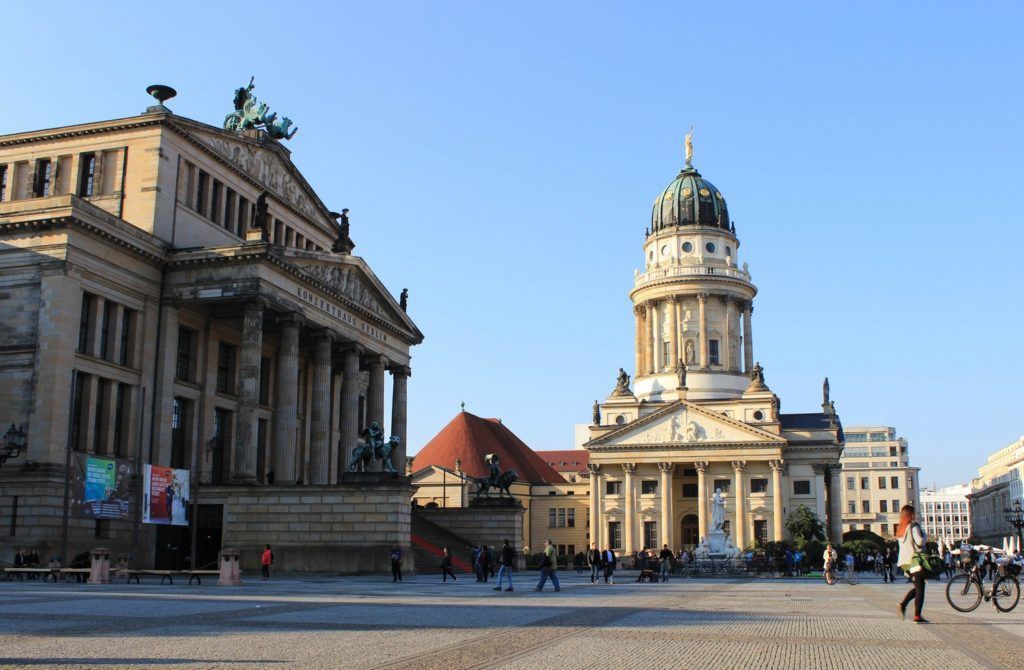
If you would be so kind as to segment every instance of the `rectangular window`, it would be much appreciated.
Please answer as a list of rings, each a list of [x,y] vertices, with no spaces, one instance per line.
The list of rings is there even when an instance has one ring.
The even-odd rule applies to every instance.
[[[848,477],[846,478],[847,484],[847,489],[850,490],[855,490],[856,486],[856,482],[855,477]]]
[[[566,527],[566,512],[565,508],[558,508],[557,513],[558,511],[558,527],[562,528]]]
[[[621,492],[622,483],[618,481],[606,481],[606,495],[620,495],[622,491]]]
[[[641,480],[641,495],[653,495],[657,493],[657,488],[658,482],[655,480]]]
[[[225,471],[225,465],[229,458],[229,448],[233,414],[229,411],[221,408],[215,408],[212,445],[212,459],[211,478],[213,484],[222,484],[226,482]]]
[[[113,428],[113,441],[114,455],[118,457],[122,457],[126,455],[127,445],[126,434],[128,410],[127,394],[129,386],[125,384],[118,383],[115,392],[115,422]]]
[[[83,294],[80,321],[80,328],[78,346],[78,353],[88,353],[89,336],[92,326],[92,312],[94,301],[94,297],[87,293]]]
[[[97,396],[95,400],[94,427],[94,432],[92,436],[93,446],[93,452],[99,454],[104,454],[103,436],[103,432],[105,425],[106,404],[107,390],[111,382],[104,379],[99,379],[97,386]]]
[[[209,187],[210,175],[201,169],[198,176],[196,190],[195,211],[205,217],[207,210],[207,203],[206,203]]]
[[[892,509],[895,513],[896,512],[900,510],[900,506],[899,501],[898,499],[894,499],[890,502],[892,502]]]
[[[891,488],[894,489],[898,489],[899,487],[899,477],[897,476],[893,476],[889,479],[891,479]]]
[[[889,524],[887,523],[882,523],[881,526],[881,534],[884,535],[888,535],[889,531]]]
[[[869,488],[869,477],[864,476],[866,477],[861,477],[861,481],[860,482],[862,491],[863,490],[868,490]]]
[[[273,243],[277,245],[282,245],[284,240],[284,226],[283,222],[279,220],[275,220],[274,228],[274,232]]]
[[[709,365],[719,365],[719,340],[715,339],[710,339],[708,342]]]
[[[614,521],[608,523],[608,544],[615,549],[622,549],[621,522]]]
[[[730,490],[731,480],[727,479],[714,479],[713,482],[713,489],[720,489],[722,494],[727,494]]]
[[[852,514],[856,513],[856,502],[854,501],[848,501],[848,512]]]
[[[764,546],[768,541],[768,529],[767,520],[754,520],[754,537],[758,544]]]
[[[224,215],[224,227],[231,232],[238,234],[239,232],[236,226],[235,203],[236,193],[231,189],[227,187],[225,196]]]
[[[77,195],[81,197],[88,197],[94,195],[94,183],[96,163],[96,157],[95,153],[86,153],[81,155],[80,160],[80,164]]]
[[[172,416],[172,433],[170,466],[176,468],[186,469],[185,457],[187,410],[189,401],[181,398],[176,397],[173,401]]]
[[[671,343],[665,340],[662,344],[662,366],[667,368],[670,364],[671,356]]]
[[[645,521],[643,529],[644,537],[644,546],[646,547],[653,548],[658,546],[657,523],[653,521]]]
[[[793,480],[793,495],[810,495],[811,489],[809,480]]]
[[[878,478],[878,488],[881,489],[886,489],[886,477],[882,476],[881,476],[879,477]]]
[[[862,530],[869,531],[871,530],[871,524],[862,524]]]
[[[6,195],[8,179],[8,165],[0,165],[0,202],[2,202],[6,199]]]
[[[557,527],[557,508],[549,508],[549,528],[553,528]]]
[[[221,222],[221,200],[223,192],[223,184],[218,180],[213,178],[211,196],[211,212],[210,219],[219,225]]]
[[[50,195],[51,191],[52,163],[50,159],[40,159],[36,161],[35,178],[33,186],[33,193],[34,197],[44,197]]]
[[[303,235],[296,233],[295,240],[295,247],[302,250],[305,246],[305,239]]]
[[[250,216],[249,215],[249,201],[241,195],[238,196],[237,221],[237,231],[240,236],[244,236],[246,231],[249,227]]]
[[[110,348],[109,343],[110,328],[114,317],[114,313],[115,304],[108,301],[104,303],[100,330],[99,357],[107,360]]]
[[[109,539],[109,521],[105,519],[96,519],[94,526],[94,538],[101,539]]]
[[[217,383],[217,391],[220,393],[233,395],[235,391],[235,369],[236,347],[226,342],[220,342],[218,352]]]
[[[176,372],[176,379],[183,381],[192,381],[193,360],[195,355],[195,346],[196,334],[193,330],[183,327],[179,327],[177,349]]]
[[[9,535],[13,537],[16,535],[17,525],[17,520],[19,496],[15,495],[12,497],[12,501],[10,525]]]
[[[886,500],[882,500],[880,501],[879,502],[879,511],[882,513],[888,513],[888,501]]]
[[[132,310],[125,308],[123,311],[121,330],[121,334],[119,346],[118,361],[120,365],[126,366],[130,365],[132,358],[130,354],[131,342],[136,313]]]
[[[751,481],[751,493],[768,493],[768,480],[765,478],[752,478]]]
[[[570,507],[567,511],[567,527],[571,528],[575,528],[575,509]]]
[[[863,500],[865,501],[861,501],[862,511],[864,513],[870,513],[870,501],[868,500]]]
[[[259,405],[269,406],[270,379],[271,359],[268,357],[261,357],[259,389]]]
[[[575,550],[575,545],[571,544],[570,543],[567,547],[567,555],[575,555],[576,551]]]
[[[72,407],[72,422],[71,449],[77,451],[85,451],[85,446],[82,439],[82,427],[84,412],[83,404],[84,400],[83,388],[89,376],[81,373],[76,373],[75,377],[75,382],[74,397]]]
[[[682,494],[683,498],[698,498],[698,488],[697,484],[689,483],[684,483],[682,486]]]

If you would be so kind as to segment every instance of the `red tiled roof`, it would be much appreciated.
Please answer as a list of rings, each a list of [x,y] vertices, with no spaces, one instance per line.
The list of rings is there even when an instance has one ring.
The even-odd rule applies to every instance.
[[[414,468],[419,470],[432,465],[453,470],[456,459],[461,460],[462,472],[474,477],[485,477],[490,473],[484,458],[486,454],[494,453],[499,457],[501,470],[515,469],[520,481],[536,484],[563,482],[563,478],[539,456],[497,419],[484,419],[463,410],[414,456]]]
[[[534,452],[554,469],[559,472],[571,473],[575,474],[586,470],[589,460],[589,451],[582,449],[576,449],[572,450],[552,450],[540,451]]]

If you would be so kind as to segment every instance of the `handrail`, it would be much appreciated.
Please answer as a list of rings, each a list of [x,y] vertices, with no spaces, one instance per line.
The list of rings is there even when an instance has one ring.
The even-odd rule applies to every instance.
[[[634,285],[638,287],[647,282],[665,278],[689,276],[721,276],[746,281],[750,281],[749,273],[733,267],[724,267],[697,265],[695,266],[680,266],[654,269],[636,274]]]

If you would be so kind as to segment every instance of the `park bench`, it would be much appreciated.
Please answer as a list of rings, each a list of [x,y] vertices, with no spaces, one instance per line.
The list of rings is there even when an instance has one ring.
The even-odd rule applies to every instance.
[[[130,583],[133,578],[138,585],[140,582],[140,576],[158,576],[161,578],[160,583],[163,584],[166,582],[173,585],[173,576],[184,574],[180,571],[165,570],[132,569],[124,568],[112,570],[113,573],[127,577],[127,583]]]
[[[57,569],[53,568],[25,568],[4,568],[7,581],[12,581],[16,575],[20,581],[24,581],[24,576],[27,574],[43,575],[43,582],[51,578],[56,582],[56,573]]]
[[[220,572],[219,570],[189,570],[182,572],[189,575],[189,580],[188,584],[191,585],[194,578],[199,586],[200,585],[202,576],[219,576]]]

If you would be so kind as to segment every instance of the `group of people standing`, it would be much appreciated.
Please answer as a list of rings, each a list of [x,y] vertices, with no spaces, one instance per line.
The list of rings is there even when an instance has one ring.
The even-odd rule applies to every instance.
[[[618,558],[611,546],[604,550],[599,550],[597,543],[595,541],[587,555],[587,561],[591,571],[590,578],[591,583],[596,583],[603,578],[604,583],[609,584],[614,584],[614,573],[618,563]]]

